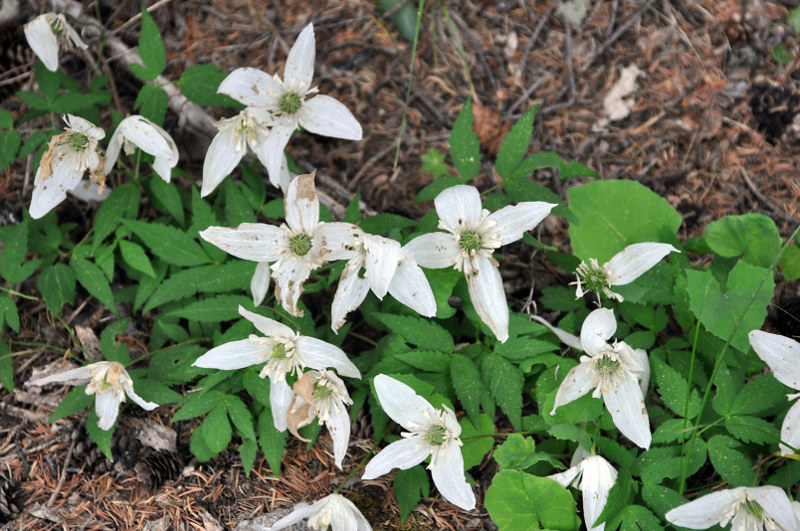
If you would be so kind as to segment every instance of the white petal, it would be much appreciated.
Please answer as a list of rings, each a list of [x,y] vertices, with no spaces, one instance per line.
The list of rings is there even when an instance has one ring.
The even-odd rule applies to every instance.
[[[370,288],[367,279],[360,277],[359,272],[361,268],[360,260],[354,259],[347,264],[340,277],[336,292],[331,307],[331,328],[336,333],[346,321],[346,315],[357,308],[363,301],[368,293]]]
[[[552,479],[557,482],[563,487],[565,488],[569,487],[582,471],[581,467],[578,465],[571,467],[564,471],[559,473],[548,475],[547,478]]]
[[[101,128],[96,126],[90,121],[81,117],[69,114],[63,117],[63,118],[68,126],[68,128],[83,134],[93,140],[99,140],[105,137],[105,131]]]
[[[119,155],[120,150],[122,146],[122,133],[118,127],[113,134],[109,142],[104,159],[104,174],[109,175]]]
[[[383,374],[379,374],[373,379],[374,387],[383,410],[396,422],[407,429],[411,429],[415,426],[423,426],[430,423],[432,418],[435,418],[436,412],[432,405],[426,400],[420,396],[409,386],[395,379]]]
[[[784,418],[781,430],[781,439],[785,444],[779,444],[782,455],[790,455],[796,453],[786,444],[798,449],[800,449],[800,400],[797,400],[792,406]]]
[[[451,230],[463,226],[471,228],[480,221],[483,211],[479,192],[474,186],[466,185],[457,185],[444,190],[434,200],[436,210],[442,223]],[[418,260],[419,265],[425,265]]]
[[[367,480],[379,477],[389,472],[394,468],[405,470],[414,466],[424,461],[430,454],[425,445],[420,443],[418,439],[410,437],[392,443],[385,448],[374,457],[366,466],[362,479]]]
[[[345,408],[338,412],[334,412],[326,424],[332,439],[333,445],[335,465],[342,470],[342,462],[347,452],[350,434],[350,420],[348,412]]]
[[[270,403],[274,426],[279,432],[283,432],[288,428],[287,413],[290,405],[295,394],[291,387],[284,381],[270,381]]]
[[[283,83],[292,87],[301,87],[306,88],[310,87],[314,71],[315,49],[315,40],[313,24],[308,24],[301,32],[289,52],[284,69]]]
[[[244,368],[259,363],[260,358],[264,353],[264,345],[247,339],[224,343],[223,344],[210,350],[195,361],[193,365],[198,367],[228,370],[235,370]]]
[[[267,317],[249,311],[240,305],[238,309],[240,315],[247,319],[261,332],[268,337],[274,337],[283,340],[291,340],[295,338],[296,334],[289,326]]]
[[[773,520],[785,530],[800,529],[800,523],[795,516],[791,503],[785,491],[777,486],[762,486],[762,487],[747,488],[747,498],[758,503],[767,515],[771,516]]]
[[[68,37],[76,47],[83,49],[89,48],[82,40],[79,35],[66,20],[63,14],[60,14],[56,16],[61,19],[62,27],[65,32],[66,32]]]
[[[220,130],[212,141],[206,153],[203,168],[203,178],[201,190],[201,198],[209,195],[233,170],[241,160],[244,155],[244,150],[238,149],[236,126],[232,126]]]
[[[39,58],[48,70],[53,71],[57,71],[59,64],[59,60],[58,56],[59,48],[57,37],[53,32],[51,28],[51,22],[52,14],[45,14],[39,16],[24,26],[24,32],[29,45],[38,58]]]
[[[78,199],[85,202],[94,201],[102,202],[109,197],[111,191],[108,187],[104,187],[102,193],[99,193],[100,185],[96,182],[88,180],[83,180],[72,189],[68,191],[69,194]]]
[[[308,261],[301,261],[297,260],[293,257],[287,257],[273,265],[273,279],[275,282],[275,296],[286,311],[295,316],[302,317],[303,313],[297,306],[298,301],[303,289],[303,284],[308,278],[312,270],[318,266],[310,264]]]
[[[647,353],[642,349],[633,349],[622,340],[614,345],[614,350],[618,355],[620,359],[625,365],[629,372],[633,373],[636,378],[641,380],[640,385],[643,395],[646,394],[649,386],[650,370],[649,359]]]
[[[602,457],[595,455],[586,458],[582,464],[583,471],[581,483],[583,506],[584,520],[589,531],[603,531],[605,524],[593,525],[603,510],[608,499],[609,491],[617,478],[617,471]]]
[[[279,227],[263,224],[243,223],[236,228],[218,227],[212,226],[199,233],[203,239],[232,255],[242,259],[258,262],[273,262],[279,259],[278,250],[284,246],[284,230]]]
[[[674,525],[694,529],[706,529],[718,523],[733,512],[736,506],[744,501],[747,488],[743,487],[720,491],[709,494],[667,512],[665,516],[668,521]]]
[[[325,95],[318,95],[304,102],[299,112],[299,123],[307,130],[312,133],[324,136],[359,141],[363,137],[362,127],[347,107],[336,99]]]
[[[599,308],[589,314],[582,325],[580,338],[584,351],[592,357],[596,356],[605,351],[611,350],[608,341],[616,331],[617,325],[613,311],[609,309]]]
[[[618,385],[603,392],[604,401],[612,417],[614,423],[623,435],[642,448],[648,449],[652,439],[649,423],[649,418],[645,406],[641,389],[638,384],[631,376],[621,381]]]
[[[296,348],[306,366],[319,370],[327,368],[335,368],[339,375],[355,378],[361,378],[360,372],[343,351],[335,346],[319,339],[307,336],[299,336],[295,342]]]
[[[349,223],[341,222],[331,222],[319,225],[315,233],[315,237],[318,241],[321,249],[321,253],[326,261],[349,260],[355,257],[360,257],[363,244],[364,233],[360,228]]]
[[[314,181],[314,173],[299,175],[291,181],[287,190],[285,198],[285,209],[287,225],[295,231],[309,233],[315,229],[319,223],[319,201],[316,193]]]
[[[272,526],[266,529],[277,531],[294,525],[311,516],[317,514],[319,507],[315,507],[316,503],[312,505],[305,502],[301,502],[296,505],[291,513],[272,524]]]
[[[403,256],[397,265],[396,271],[388,288],[388,293],[398,301],[426,317],[433,317],[437,311],[435,298],[427,278],[421,268],[410,258]]]
[[[380,300],[384,297],[397,268],[401,250],[401,244],[394,240],[369,234],[364,234],[364,248],[366,255],[364,262],[364,266],[366,270],[366,277],[372,290]]]
[[[143,151],[156,157],[152,167],[165,182],[170,182],[171,170],[178,162],[178,153],[177,148],[170,135],[160,127],[144,117],[136,115],[127,118],[120,123],[118,130],[122,129],[124,136]]]
[[[275,103],[282,88],[280,82],[264,72],[254,68],[246,67],[233,70],[219,85],[217,92],[230,96],[248,107],[264,108]]]
[[[451,233],[437,232],[424,234],[413,239],[403,247],[403,251],[420,266],[430,268],[443,268],[455,265],[461,250],[455,237]]]
[[[120,402],[110,388],[105,392],[96,394],[95,403],[95,410],[98,417],[98,427],[102,430],[107,431],[113,426],[117,418],[119,410]]]
[[[445,449],[439,453],[435,465],[432,470],[432,477],[437,488],[444,498],[451,503],[465,510],[471,510],[475,508],[476,502],[474,492],[465,479],[463,456],[460,447],[455,441],[451,441]]]
[[[66,192],[73,189],[80,183],[85,170],[78,170],[68,161],[58,159],[54,157],[52,163],[52,174],[46,179],[40,179],[41,167],[37,171],[34,181],[34,188],[30,208],[30,214],[32,218],[37,219],[42,217],[59,204],[66,198]]]
[[[481,319],[492,331],[501,342],[505,342],[508,338],[509,314],[501,277],[499,272],[488,257],[481,255],[477,255],[471,258],[469,272],[466,262],[464,270],[472,303]]]
[[[330,499],[330,505],[332,512],[331,528],[335,531],[372,531],[369,523],[354,504],[345,497],[338,494],[331,494],[326,498]]]
[[[567,375],[557,391],[553,408],[550,414],[554,415],[557,408],[561,406],[569,403],[583,396],[594,388],[596,377],[591,360],[587,360],[572,368]]]
[[[284,151],[294,130],[293,125],[281,124],[277,124],[271,130],[266,140],[263,145],[263,151],[264,157],[258,157],[267,170],[270,182],[275,186],[284,189],[281,185],[284,178],[284,173],[282,166],[286,159]]]
[[[135,403],[145,410],[150,411],[158,407],[157,403],[147,401],[140,397],[134,390],[132,384],[128,383],[123,383],[123,389],[126,395]]]
[[[580,338],[562,330],[552,325],[540,316],[532,315],[531,318],[536,321],[544,325],[552,331],[560,340],[560,341],[577,350],[583,351],[583,347]]]
[[[525,202],[511,206],[507,206],[499,210],[488,216],[488,220],[495,221],[498,225],[491,231],[500,237],[501,245],[505,245],[518,240],[522,238],[525,232],[529,231],[541,222],[550,212],[556,205],[543,202]]]
[[[646,242],[630,245],[618,253],[607,262],[604,267],[609,274],[609,282],[611,286],[628,284],[656,265],[665,256],[671,252],[680,252],[670,244]]]
[[[758,356],[769,366],[777,380],[791,388],[800,390],[800,343],[792,339],[776,334],[769,333],[758,330],[754,330],[749,333],[750,343]]]
[[[257,265],[252,278],[250,286],[255,307],[259,305],[263,302],[269,287],[271,271],[268,262],[259,262]]]
[[[77,380],[85,380],[90,379],[93,377],[91,370],[95,364],[85,366],[58,373],[32,381],[30,385],[39,386],[50,383]]]

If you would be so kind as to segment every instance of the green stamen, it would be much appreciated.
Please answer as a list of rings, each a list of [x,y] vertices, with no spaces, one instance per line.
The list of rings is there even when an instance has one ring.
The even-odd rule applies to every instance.
[[[280,97],[279,104],[279,108],[283,113],[291,115],[296,113],[301,108],[302,104],[302,98],[296,93],[290,92],[284,94]]]
[[[58,37],[62,35],[63,31],[62,24],[61,26],[61,21],[57,18],[55,18],[50,25],[52,33]]]
[[[743,503],[746,511],[759,521],[762,521],[763,513],[763,508],[756,501],[748,500]]]
[[[297,256],[305,256],[310,250],[312,246],[312,241],[309,235],[303,234],[298,234],[291,237],[289,246],[293,254]]]
[[[434,446],[441,446],[445,442],[446,436],[446,430],[444,426],[440,425],[433,425],[429,430],[425,436],[425,440]]]
[[[612,374],[617,371],[620,365],[620,362],[612,359],[604,354],[597,362],[597,368],[601,373],[608,374]]]
[[[316,400],[327,398],[333,394],[333,390],[329,387],[324,385],[315,385],[312,393],[312,397]]]
[[[290,356],[290,354],[283,343],[277,343],[273,349],[271,355],[270,354],[271,359],[279,359],[277,360],[288,359]]]
[[[482,238],[477,232],[473,231],[465,231],[461,236],[459,240],[459,244],[462,249],[468,253],[471,254],[481,249],[482,245]]]
[[[607,274],[604,269],[598,267],[596,268],[586,264],[587,263],[582,263],[576,271],[578,275],[585,284],[586,286],[586,291],[589,291],[599,293],[609,286]]]
[[[79,133],[74,133],[69,136],[68,141],[70,148],[76,151],[82,151],[86,150],[89,144],[89,140],[87,136]]]

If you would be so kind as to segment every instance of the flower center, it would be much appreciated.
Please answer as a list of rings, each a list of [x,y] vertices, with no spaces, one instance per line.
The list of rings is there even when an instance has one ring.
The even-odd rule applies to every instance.
[[[297,256],[305,256],[310,250],[312,246],[312,242],[311,237],[306,234],[298,234],[291,237],[290,241],[289,246],[293,254]]]
[[[436,424],[432,425],[424,437],[427,442],[433,446],[441,446],[445,442],[447,433],[446,428],[442,425]]]
[[[590,259],[590,265],[582,261],[576,271],[577,276],[586,284],[586,290],[596,293],[599,293],[603,291],[609,286],[608,281],[608,277],[606,271],[601,267],[599,265],[595,259]]]
[[[297,113],[302,105],[302,99],[296,92],[287,92],[280,97],[279,106],[280,110],[284,113],[290,115]]]
[[[78,133],[73,133],[68,136],[67,142],[69,147],[75,151],[79,151],[80,152],[85,151],[88,147],[90,142],[88,136]]]
[[[746,500],[743,504],[746,511],[760,522],[764,521],[763,520],[763,509],[760,504],[755,501],[750,500]]]
[[[333,389],[327,385],[323,384],[315,384],[313,389],[312,396],[314,400],[320,400],[325,399],[331,397],[334,393]]]
[[[610,376],[616,372],[620,366],[620,362],[609,357],[605,355],[603,355],[596,361],[597,369],[602,375],[606,375]]]
[[[287,351],[286,346],[282,343],[276,343],[276,344],[271,353],[270,358],[274,360],[283,360],[291,358],[291,352]]]
[[[482,237],[478,232],[471,230],[467,230],[461,234],[459,241],[460,246],[467,254],[474,254],[482,248]]]

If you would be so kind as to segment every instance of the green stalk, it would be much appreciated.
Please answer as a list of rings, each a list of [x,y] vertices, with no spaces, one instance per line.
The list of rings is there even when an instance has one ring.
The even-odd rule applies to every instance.
[[[396,168],[399,160],[400,150],[407,120],[407,113],[411,95],[411,90],[414,72],[415,60],[417,56],[417,48],[421,23],[422,13],[424,8],[425,0],[420,0],[417,12],[416,24],[412,48],[412,55],[409,73],[409,78],[407,87],[405,104],[397,140],[397,147],[393,167]]]

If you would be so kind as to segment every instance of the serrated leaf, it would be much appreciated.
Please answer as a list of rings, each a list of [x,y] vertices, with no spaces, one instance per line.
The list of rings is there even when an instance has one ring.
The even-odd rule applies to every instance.
[[[232,438],[232,431],[226,410],[225,403],[220,403],[208,414],[204,422],[204,439],[207,446],[210,450],[216,454],[221,452],[227,448]]]
[[[482,382],[479,371],[471,359],[461,354],[456,353],[452,357],[450,363],[450,374],[456,396],[474,424],[478,424],[479,420],[480,406],[480,400],[483,390]]]
[[[714,468],[721,477],[729,483],[731,487],[748,486],[752,486],[755,478],[755,473],[752,468],[753,464],[751,460],[743,453],[735,449],[741,445],[734,439],[724,435],[715,435],[708,440],[708,454]]]
[[[66,394],[48,420],[51,423],[69,416],[82,410],[94,402],[94,395],[87,395],[85,391],[86,387],[82,385],[75,387]]]
[[[93,408],[89,413],[85,427],[90,438],[104,454],[109,461],[113,461],[113,455],[111,451],[111,442],[115,431],[116,423],[108,430],[103,430],[98,427],[98,416]]]
[[[180,317],[195,321],[207,323],[216,323],[224,321],[233,320],[239,318],[238,305],[248,305],[252,302],[248,297],[237,295],[220,295],[220,296],[204,298],[168,312],[164,315],[174,317]]]
[[[445,189],[461,184],[464,184],[468,181],[462,177],[444,177],[435,180],[420,191],[414,201],[414,204],[419,204],[424,202],[433,200],[436,197]]]
[[[504,443],[497,447],[493,455],[501,470],[510,469],[522,471],[540,462],[548,462],[553,468],[560,469],[565,469],[564,465],[554,457],[547,453],[535,451],[535,440],[531,437],[526,437],[520,434],[510,434]]]
[[[496,345],[494,349],[495,353],[500,355],[509,360],[514,361],[519,361],[534,357],[540,354],[557,351],[559,347],[550,342],[524,337],[511,339],[501,344]]]
[[[196,457],[199,462],[207,462],[216,455],[208,447],[205,441],[205,424],[201,424],[196,427],[192,433],[190,440],[190,452]]]
[[[156,277],[155,272],[151,264],[149,259],[141,246],[135,243],[125,240],[119,240],[118,243],[123,260],[134,269],[141,272],[150,277]]]
[[[260,413],[257,426],[258,437],[259,443],[266,458],[272,472],[276,477],[280,477],[282,457],[285,449],[286,443],[287,432],[278,432],[274,427],[272,414],[269,407],[265,407]]]
[[[14,387],[13,356],[11,349],[5,341],[0,341],[0,382],[7,391],[13,393]]]
[[[256,437],[254,427],[253,417],[247,407],[241,399],[234,395],[226,395],[226,407],[231,420],[239,433],[245,439],[250,439],[255,441]]]
[[[512,470],[504,470],[495,475],[485,497],[485,505],[492,519],[498,526],[501,531],[518,531],[522,529],[535,530],[540,528],[562,531],[577,531],[580,524],[575,503],[571,494],[554,480]]]
[[[4,320],[14,332],[19,333],[20,327],[20,321],[19,316],[15,302],[9,296],[0,296],[0,317],[1,315],[0,322],[1,324]]]
[[[663,531],[664,528],[657,517],[645,507],[638,505],[631,505],[624,508],[619,514],[616,520],[621,522],[620,531]]]
[[[184,209],[178,189],[173,183],[167,183],[159,175],[155,175],[148,181],[148,185],[149,196],[157,208],[162,211],[167,213],[175,219],[179,225],[183,225],[185,221]]]
[[[184,406],[176,412],[172,419],[172,422],[198,417],[211,411],[213,408],[218,406],[220,402],[224,401],[225,396],[222,392],[212,389],[199,396],[193,396],[190,394]]]
[[[93,221],[94,226],[93,249],[94,254],[104,239],[116,229],[124,217],[135,218],[137,214],[138,209],[141,199],[141,195],[137,186],[132,183],[125,183],[114,189],[106,200],[102,202]]]
[[[430,486],[428,476],[424,468],[418,465],[405,470],[398,471],[393,482],[393,488],[395,496],[401,511],[401,520],[405,520],[414,508],[419,502],[421,498],[427,498],[430,494]]]
[[[0,275],[12,284],[21,282],[27,278],[27,271],[22,265],[28,250],[28,227],[29,223],[27,219],[17,225],[9,225],[4,227],[0,227],[0,239],[3,243],[2,253],[0,253]]]
[[[564,217],[571,222],[575,222],[578,220],[572,212],[555,193],[538,183],[525,179],[512,179],[504,183],[504,187],[507,195],[517,201],[542,201],[558,205],[552,209],[551,214]],[[527,233],[523,238],[530,237]]]
[[[196,240],[182,230],[166,225],[133,220],[123,219],[123,224],[130,229],[140,238],[153,254],[170,264],[181,266],[196,266],[209,263],[211,260]]]
[[[419,317],[381,313],[377,313],[373,316],[388,328],[390,332],[399,335],[409,343],[414,345],[421,349],[430,350],[448,353],[454,350],[453,338],[447,330],[429,320]]]
[[[449,168],[445,163],[445,158],[443,154],[434,148],[430,148],[428,152],[421,155],[422,165],[421,171],[424,173],[429,173],[434,179],[437,179],[449,175]]]
[[[365,232],[377,235],[388,235],[392,230],[408,228],[414,226],[416,222],[406,217],[395,214],[384,213],[380,213],[368,217],[361,221],[359,225]]]
[[[235,260],[219,265],[211,265],[179,270],[157,287],[148,301],[142,313],[145,313],[158,306],[167,302],[178,300],[200,293],[215,293],[247,289],[253,273],[254,266],[251,262]]]
[[[75,276],[71,268],[65,264],[57,263],[50,267],[43,268],[37,280],[37,286],[42,296],[49,311],[56,315],[60,313],[64,303],[74,304],[75,291],[76,281]]]
[[[449,141],[450,145],[450,154],[454,164],[460,176],[468,181],[476,177],[481,170],[481,162],[480,143],[476,133],[472,129],[473,121],[472,102],[469,98],[462,108],[453,126]]]
[[[484,377],[493,396],[516,430],[521,430],[522,393],[524,377],[520,369],[516,367],[499,355],[489,355],[484,358],[481,367]]]
[[[141,10],[142,20],[140,35],[138,46],[138,51],[144,65],[130,64],[131,71],[141,80],[146,82],[154,80],[157,76],[161,74],[166,66],[166,52],[157,25],[149,13],[143,5]]]
[[[227,76],[217,65],[193,65],[184,70],[179,79],[181,92],[190,101],[202,106],[244,108],[242,104],[227,95],[217,93],[218,87]]]
[[[693,418],[698,414],[701,406],[701,400],[696,389],[693,389],[689,395],[689,387],[687,382],[679,372],[667,365],[664,361],[654,355],[650,360],[652,369],[659,392],[665,405],[680,417]]]
[[[394,354],[395,357],[417,369],[428,372],[438,373],[448,372],[451,360],[451,356],[440,352],[420,350],[415,350],[410,352]]]
[[[629,500],[632,487],[632,480],[630,472],[627,469],[623,468],[618,471],[617,479],[610,490],[606,504],[602,511],[598,516],[595,522],[586,522],[587,527],[591,524],[595,525],[602,522],[615,520],[618,515],[629,506]]]
[[[519,165],[527,152],[532,139],[534,119],[539,105],[535,105],[525,112],[506,135],[504,140],[498,152],[496,163],[496,170],[499,176],[504,179],[509,179],[514,171]]]
[[[686,439],[693,427],[691,423],[681,418],[682,419],[669,419],[660,424],[653,433],[652,442],[654,444],[670,443],[674,441]]]
[[[151,85],[144,85],[139,91],[133,107],[138,110],[140,115],[148,119],[158,126],[163,125],[165,116],[169,101],[169,97],[166,91],[162,88]]]
[[[480,464],[494,446],[494,441],[493,434],[497,431],[491,417],[485,414],[481,414],[477,425],[467,418],[462,418],[459,423],[462,428],[461,436],[463,445],[461,448],[465,471]]]
[[[10,166],[14,161],[21,144],[21,139],[18,131],[11,129],[0,130],[0,170],[4,170]]]
[[[13,128],[14,123],[13,116],[9,111],[0,108],[0,128],[5,129],[9,129]]]
[[[254,465],[258,447],[258,445],[255,439],[244,439],[240,445],[238,450],[246,476],[248,478]]]
[[[729,433],[741,441],[746,443],[765,444],[775,445],[780,441],[780,431],[775,425],[757,417],[747,416],[733,416],[725,419],[725,426]]]
[[[94,296],[110,310],[114,315],[118,315],[114,298],[111,288],[105,276],[100,268],[96,265],[84,259],[77,258],[73,255],[69,264],[73,271],[77,280],[88,292]]]
[[[751,415],[765,411],[772,407],[785,403],[786,399],[786,387],[775,379],[772,374],[765,374],[753,378],[735,395],[731,409],[728,413],[732,415]]]

